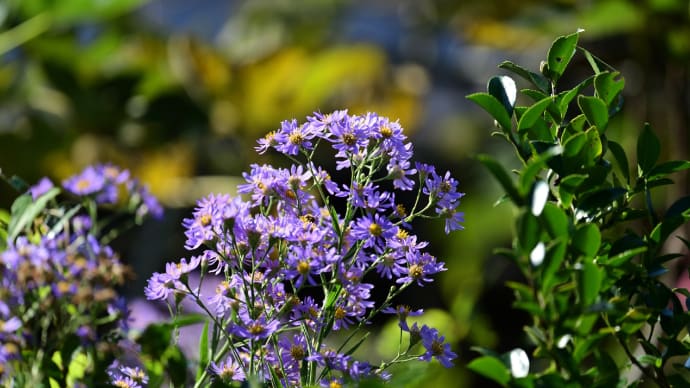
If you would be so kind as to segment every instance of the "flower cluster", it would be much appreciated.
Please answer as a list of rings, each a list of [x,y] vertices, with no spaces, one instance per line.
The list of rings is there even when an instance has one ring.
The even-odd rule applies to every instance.
[[[143,185],[136,179],[131,178],[129,170],[108,163],[87,167],[81,172],[68,178],[62,182],[64,190],[78,197],[85,197],[92,198],[96,204],[103,206],[112,206],[117,205],[133,211],[140,218],[149,215],[158,218],[162,216],[163,210],[155,197],[151,195],[147,187]],[[31,187],[29,191],[34,200],[55,186],[49,178],[44,177],[36,185]]]
[[[94,233],[95,225],[102,220],[94,217],[97,204],[114,204],[121,200],[135,207],[129,209],[138,217],[148,214],[160,214],[162,208],[142,185],[129,179],[129,173],[112,165],[101,165],[87,169],[64,182],[64,190],[80,197],[80,202],[76,204],[72,201],[60,202],[56,199],[60,191],[46,177],[16,201],[27,206],[13,205],[6,250],[0,252],[0,381],[15,386],[48,385],[48,378],[64,386],[88,382],[88,376],[100,373],[99,364],[107,365],[121,352],[122,344],[129,342],[126,338],[128,313],[124,300],[117,291],[131,275],[129,267],[123,263],[115,252]],[[78,381],[68,371],[72,360],[90,360],[91,369],[84,370],[83,379]],[[21,230],[14,228],[20,220],[28,220]],[[111,224],[108,233],[116,232],[116,226]]]
[[[402,359],[375,366],[352,358],[353,341],[374,315],[391,307],[393,299],[411,285],[423,286],[445,269],[444,263],[423,249],[428,245],[412,233],[411,222],[417,218],[445,218],[445,232],[462,229],[462,212],[457,211],[462,193],[457,191],[458,182],[447,173],[440,176],[431,165],[411,164],[412,148],[399,124],[376,114],[350,115],[344,110],[325,115],[317,113],[301,125],[296,120],[284,121],[279,130],[268,134],[256,148],[261,154],[272,148],[296,163],[286,168],[278,168],[268,165],[253,165],[244,176],[246,183],[238,186],[239,197],[212,195],[200,200],[191,217],[183,220],[186,238],[185,247],[197,255],[167,264],[165,272],[152,274],[145,292],[150,300],[165,300],[173,309],[185,298],[191,299],[203,309],[217,328],[210,357],[201,379],[215,378],[228,382],[254,376],[278,386],[298,386],[321,383],[326,385],[374,376],[387,377],[386,368]],[[433,355],[447,367],[455,356],[435,330],[425,326],[412,332],[403,319],[400,328],[421,338],[425,351],[412,358],[429,361]],[[318,147],[328,144],[334,155],[337,170],[350,171],[348,182],[335,182],[326,170],[313,162]],[[221,274],[222,280],[212,295],[201,295],[201,285],[191,286],[187,274],[199,268],[202,277]],[[387,299],[378,306],[371,297],[376,276],[376,284],[389,283],[391,287]],[[326,339],[331,332],[352,329],[352,335],[336,349],[330,347]],[[401,191],[414,191],[418,194],[411,207],[399,201]]]

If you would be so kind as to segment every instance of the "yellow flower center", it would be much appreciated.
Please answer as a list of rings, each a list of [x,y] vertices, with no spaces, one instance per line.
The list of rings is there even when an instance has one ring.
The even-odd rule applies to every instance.
[[[383,230],[382,230],[381,226],[375,223],[371,223],[368,229],[371,235],[375,236],[377,237],[381,235]]]
[[[418,279],[422,277],[423,275],[423,267],[417,264],[413,264],[409,269],[409,276],[413,278],[414,279]]]
[[[391,128],[387,126],[382,126],[379,131],[384,138],[390,138],[393,134],[393,132]]]

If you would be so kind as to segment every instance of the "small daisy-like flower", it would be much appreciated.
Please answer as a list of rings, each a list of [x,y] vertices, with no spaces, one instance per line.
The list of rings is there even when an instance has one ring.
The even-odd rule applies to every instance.
[[[104,176],[96,170],[96,168],[89,166],[80,173],[69,178],[62,183],[65,189],[73,194],[81,196],[82,195],[87,195],[96,193],[103,189],[106,183]]]
[[[364,241],[364,247],[376,247],[383,248],[386,244],[386,240],[394,236],[397,229],[387,218],[378,214],[364,216],[362,217],[352,223],[350,235],[353,239]]]
[[[457,354],[451,351],[450,344],[444,343],[445,339],[444,336],[440,336],[437,330],[424,325],[423,325],[420,332],[422,343],[426,351],[419,359],[425,361],[431,361],[432,357],[437,359],[444,367],[449,368],[453,366],[452,360],[457,358]]]
[[[217,377],[225,382],[236,381],[243,381],[246,379],[245,374],[240,365],[236,362],[230,357],[227,357],[225,360],[217,364],[215,362],[211,362],[209,369]]]

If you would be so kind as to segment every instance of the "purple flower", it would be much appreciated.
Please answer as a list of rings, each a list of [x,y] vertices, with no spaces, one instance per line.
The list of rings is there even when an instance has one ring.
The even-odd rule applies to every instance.
[[[69,178],[63,182],[63,186],[65,189],[73,194],[81,196],[93,194],[102,190],[106,183],[104,176],[96,170],[96,168],[89,166],[80,173]]]
[[[452,231],[457,230],[463,230],[464,228],[461,224],[464,220],[464,212],[458,212],[456,208],[451,206],[441,206],[436,209],[436,211],[441,217],[445,219],[445,225],[444,230],[447,235]]]
[[[394,236],[397,229],[386,217],[381,216],[378,214],[364,216],[352,222],[350,236],[356,240],[364,241],[363,247],[374,247],[383,248],[386,244],[386,240]]]
[[[425,361],[430,361],[432,357],[436,358],[444,367],[449,368],[453,366],[452,360],[457,358],[457,354],[451,351],[450,344],[444,343],[445,339],[444,336],[440,336],[437,330],[424,325],[423,325],[420,332],[422,343],[426,351],[419,359]]]
[[[216,376],[220,379],[227,383],[231,381],[243,381],[246,379],[245,374],[241,366],[230,357],[227,357],[226,359],[218,364],[211,362],[209,369]]]
[[[231,334],[244,338],[250,339],[255,341],[267,338],[278,329],[281,324],[280,321],[274,319],[269,321],[263,314],[256,319],[252,319],[246,315],[240,314],[241,318],[241,324],[231,324],[229,330]]]
[[[431,276],[439,272],[446,270],[444,266],[443,262],[437,262],[435,257],[427,253],[423,253],[423,254],[416,256],[408,261],[408,275],[396,280],[396,283],[416,282],[419,286],[423,286],[423,282],[432,282]]]
[[[34,201],[54,187],[54,185],[50,179],[46,177],[42,177],[36,185],[30,187],[29,191]]]
[[[315,132],[313,127],[308,125],[299,125],[295,119],[291,120],[286,120],[281,123],[281,128],[275,136],[275,140],[277,143],[276,150],[286,155],[297,155],[300,149],[304,149],[307,150],[312,149],[313,145],[311,141],[315,136]]]
[[[181,259],[179,263],[166,263],[166,274],[170,275],[171,279],[178,280],[184,279],[185,276],[197,268],[201,262],[202,256],[195,256],[190,259],[189,263],[185,258]]]
[[[166,273],[159,273],[155,272],[149,279],[148,284],[144,290],[146,298],[150,300],[162,300],[167,299],[176,289],[184,287],[182,285],[178,285],[175,279],[170,275]]]

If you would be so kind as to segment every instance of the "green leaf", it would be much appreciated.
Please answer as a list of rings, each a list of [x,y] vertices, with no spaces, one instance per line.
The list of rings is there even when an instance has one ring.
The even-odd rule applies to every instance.
[[[652,180],[655,179],[660,178],[672,173],[688,169],[690,168],[690,161],[680,160],[675,160],[662,163],[655,166],[649,171],[648,179]]]
[[[535,86],[540,90],[545,93],[550,93],[550,85],[549,80],[542,75],[528,70],[512,62],[508,61],[503,61],[498,67],[512,72],[531,82]]]
[[[467,96],[466,98],[474,102],[484,109],[485,111],[491,115],[505,132],[510,132],[512,129],[511,116],[500,101],[493,96],[487,93],[475,93]]]
[[[607,106],[601,98],[580,95],[578,98],[578,105],[587,118],[587,120],[591,125],[596,126],[600,133],[603,133],[608,123],[609,118]]]
[[[592,304],[595,301],[600,289],[602,280],[603,273],[597,265],[590,260],[585,260],[580,276],[580,281],[578,284],[579,292],[583,305],[588,306]]]
[[[647,251],[647,247],[639,247],[637,248],[628,250],[620,253],[608,258],[604,264],[608,266],[614,267],[618,267],[630,261],[634,257],[638,255]]]
[[[23,229],[31,223],[46,206],[48,202],[57,196],[62,191],[58,188],[53,188],[32,202],[31,200],[31,196],[25,194],[16,199],[12,207],[12,218],[8,230],[8,239],[12,241],[21,233]]]
[[[594,80],[594,84],[597,97],[601,98],[605,103],[607,107],[611,107],[611,106],[615,99],[619,96],[625,85],[624,79],[615,80],[621,74],[618,72],[603,72],[596,75]]]
[[[541,232],[540,226],[537,218],[529,211],[525,211],[517,218],[517,226],[518,242],[521,252],[525,255],[529,255],[529,254],[539,241]]]
[[[549,202],[545,206],[541,216],[540,217],[546,230],[551,238],[554,239],[561,237],[568,237],[569,229],[569,219],[565,212],[557,205]]]
[[[659,140],[652,130],[650,125],[646,123],[642,132],[638,139],[637,146],[637,157],[639,170],[642,176],[647,176],[657,161],[660,155],[660,144]]]
[[[603,151],[603,147],[599,133],[596,128],[592,127],[585,132],[586,142],[583,148],[581,153],[582,163],[585,167],[589,167],[594,166],[597,162]]]
[[[201,377],[204,372],[208,367],[209,361],[208,330],[210,322],[206,321],[203,328],[200,339],[199,344],[199,365],[197,371],[196,378],[197,382]]]
[[[559,198],[565,208],[569,207],[572,203],[572,200],[578,187],[587,179],[588,175],[584,174],[571,174],[562,178],[559,184],[558,189]]]
[[[524,199],[519,193],[512,179],[500,163],[499,163],[488,155],[478,155],[477,158],[492,174],[496,178],[503,188],[508,196],[516,205],[520,206],[524,204]]]
[[[584,224],[577,228],[572,238],[572,245],[578,252],[587,257],[594,257],[598,251],[601,244],[601,233],[596,224]]]
[[[467,368],[503,386],[507,385],[511,378],[510,372],[508,369],[500,359],[490,356],[482,356],[471,361],[467,366]]]
[[[503,105],[509,116],[512,116],[515,104],[517,93],[517,89],[514,80],[507,76],[494,76],[488,81],[487,88],[488,93],[494,97]]]
[[[608,148],[613,155],[624,178],[626,183],[629,183],[630,179],[630,174],[628,160],[625,151],[622,146],[618,143],[614,141],[608,140]]]
[[[577,156],[585,145],[587,141],[587,136],[583,133],[577,133],[567,139],[563,145],[564,150],[562,155],[567,158],[571,158]]]
[[[555,244],[551,245],[547,250],[546,254],[546,258],[542,275],[542,293],[549,294],[557,282],[555,275],[561,267],[566,255],[567,244],[562,239],[558,239]]]
[[[549,96],[539,101],[531,106],[527,109],[519,120],[517,129],[519,133],[525,131],[535,125],[537,121],[542,115],[548,106],[553,102],[553,98]]]
[[[560,78],[575,53],[579,35],[579,32],[577,32],[566,36],[562,36],[556,39],[549,50],[547,56],[548,72],[551,79],[555,82]]]

